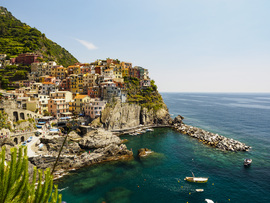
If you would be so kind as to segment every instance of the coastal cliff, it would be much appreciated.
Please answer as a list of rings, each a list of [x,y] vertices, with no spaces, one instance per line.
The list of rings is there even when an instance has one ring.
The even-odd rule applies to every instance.
[[[112,107],[106,107],[103,111],[101,116],[100,121],[103,125],[104,128],[108,130],[123,130],[134,127],[139,127],[139,125],[149,126],[154,125],[169,125],[173,122],[170,116],[167,108],[165,104],[162,107],[155,111],[152,107],[152,109],[148,109],[137,104],[123,103],[118,102]]]

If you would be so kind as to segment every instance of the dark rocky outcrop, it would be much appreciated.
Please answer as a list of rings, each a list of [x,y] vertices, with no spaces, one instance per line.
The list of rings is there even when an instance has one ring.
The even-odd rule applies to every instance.
[[[183,117],[180,115],[179,115],[175,117],[172,122],[173,126],[175,123],[177,125],[181,125],[183,121],[184,117]]]

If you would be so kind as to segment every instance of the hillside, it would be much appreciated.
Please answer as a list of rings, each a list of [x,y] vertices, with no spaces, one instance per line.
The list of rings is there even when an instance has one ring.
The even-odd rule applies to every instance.
[[[124,80],[125,80],[125,84],[127,88],[127,102],[137,104],[148,109],[154,109],[152,110],[156,111],[159,109],[164,107],[167,108],[163,101],[162,97],[159,93],[155,84],[154,80],[151,80],[151,86],[147,88],[144,89],[140,88],[140,83],[139,79],[131,77],[125,77]]]
[[[42,54],[45,61],[56,61],[60,65],[66,66],[71,65],[79,61],[75,57],[71,55],[68,51],[49,39],[47,39],[45,35],[35,28],[32,28],[26,24],[17,19],[9,12],[4,7],[0,7],[0,53],[4,53],[8,55],[8,57],[15,57],[19,54],[29,52],[37,53]]]

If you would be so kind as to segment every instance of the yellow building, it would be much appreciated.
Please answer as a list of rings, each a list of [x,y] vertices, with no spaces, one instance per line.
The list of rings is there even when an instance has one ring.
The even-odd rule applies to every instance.
[[[73,94],[80,93],[84,92],[83,91],[83,75],[79,75],[73,74],[69,76],[70,78],[70,89]]]
[[[83,75],[83,86],[86,87],[92,87],[97,85],[96,81],[98,76],[97,74],[96,74],[87,73]]]
[[[67,74],[67,69],[61,66],[59,66],[58,68],[57,66],[55,73],[55,77],[59,79],[65,79]]]
[[[77,65],[71,65],[73,66],[68,66],[67,70],[68,74],[77,74],[77,75],[81,74],[81,67],[83,66]]]
[[[122,69],[120,64],[116,64],[117,65],[114,65],[113,70],[114,76],[115,74],[115,78],[122,78]]]
[[[81,95],[79,94],[75,96],[73,104],[73,112],[77,114],[84,114],[84,109],[85,103],[91,102],[90,101],[90,97],[87,95]]]
[[[26,101],[26,110],[28,110],[34,112],[38,109],[39,109],[39,105],[38,100],[29,100],[31,101]]]
[[[44,83],[45,82],[45,78],[49,77],[48,76],[48,75],[44,76],[40,76],[39,78],[39,82],[41,83]]]
[[[129,73],[129,68],[123,68],[122,71],[122,77],[129,77],[130,76]]]
[[[57,78],[58,79],[65,79],[67,74],[67,68],[65,68],[62,66],[54,66],[51,70],[51,75]]]

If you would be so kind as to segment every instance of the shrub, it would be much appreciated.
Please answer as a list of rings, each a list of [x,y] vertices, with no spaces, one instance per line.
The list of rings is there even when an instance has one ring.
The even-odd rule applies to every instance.
[[[58,196],[58,190],[57,186],[54,186],[55,190],[52,193],[53,185],[53,177],[50,173],[50,169],[48,168],[46,169],[44,183],[42,179],[43,174],[42,170],[38,170],[38,181],[36,181],[37,168],[35,166],[34,169],[33,178],[31,184],[29,181],[28,165],[27,148],[20,146],[19,149],[19,153],[17,154],[17,148],[11,148],[11,161],[6,163],[5,158],[5,146],[0,153],[0,178],[1,182],[0,187],[0,202],[30,202],[28,203],[37,202],[48,202],[51,196],[50,202],[55,203],[60,203],[62,198],[60,193]]]

